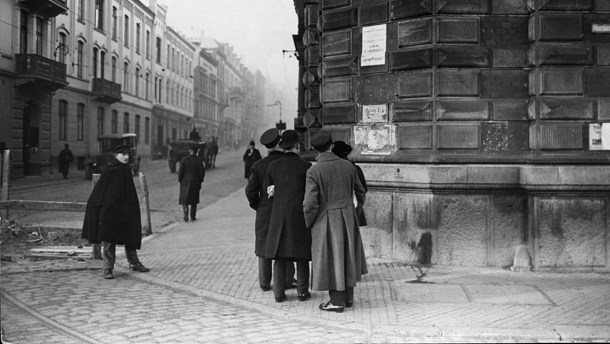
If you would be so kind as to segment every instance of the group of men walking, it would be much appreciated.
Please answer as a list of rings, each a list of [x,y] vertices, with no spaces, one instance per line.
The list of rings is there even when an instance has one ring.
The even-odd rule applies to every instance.
[[[255,253],[259,258],[259,282],[262,290],[269,290],[271,279],[271,261],[273,261],[273,291],[276,302],[283,302],[286,298],[285,290],[287,277],[294,262],[296,266],[297,282],[297,297],[300,302],[312,297],[309,288],[311,275],[311,289],[317,291],[329,291],[330,300],[318,306],[323,311],[342,312],[353,305],[353,289],[367,271],[362,241],[358,225],[357,209],[362,209],[365,199],[365,189],[354,164],[332,153],[333,142],[331,133],[323,130],[311,139],[311,144],[318,154],[314,165],[298,156],[300,138],[295,130],[286,130],[281,135],[277,129],[269,129],[261,137],[261,143],[269,150],[267,156],[255,162],[251,168],[245,192],[251,208],[257,211],[255,224],[256,236]],[[310,260],[313,268],[310,273]]]

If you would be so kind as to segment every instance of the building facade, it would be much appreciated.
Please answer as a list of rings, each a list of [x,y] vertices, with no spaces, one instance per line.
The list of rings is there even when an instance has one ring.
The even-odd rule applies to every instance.
[[[218,137],[222,121],[221,112],[226,106],[221,105],[219,98],[218,75],[218,70],[219,62],[215,56],[203,47],[202,41],[196,40],[191,40],[191,44],[195,46],[197,50],[196,55],[196,62],[193,73],[194,75],[194,119],[201,136],[207,140]]]
[[[515,246],[527,244],[535,268],[610,269],[609,190],[607,126],[610,121],[610,2],[603,0],[547,1],[505,0],[456,2],[436,1],[294,0],[299,22],[295,43],[300,62],[299,113],[294,124],[308,139],[322,127],[332,131],[335,139],[348,141],[355,149],[352,158],[362,166],[370,187],[365,210],[370,224],[362,229],[368,255],[412,262],[462,266],[511,266]],[[421,261],[423,247],[433,253],[428,261]]]

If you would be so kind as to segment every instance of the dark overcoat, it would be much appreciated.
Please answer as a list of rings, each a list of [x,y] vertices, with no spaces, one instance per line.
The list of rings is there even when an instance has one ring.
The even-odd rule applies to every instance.
[[[259,150],[255,148],[253,148],[251,152],[249,148],[246,150],[243,156],[244,166],[244,178],[249,179],[252,167],[255,162],[262,159],[262,157]]]
[[[88,199],[86,209],[81,237],[93,243],[107,242],[117,244],[123,244],[132,248],[141,249],[142,232],[139,200],[135,187],[131,168],[127,165],[113,159],[104,170]]]
[[[305,191],[305,179],[307,170],[311,167],[311,163],[302,159],[295,153],[290,152],[269,165],[265,182],[265,188],[270,185],[274,185],[275,190],[270,222],[264,254],[264,258],[285,258],[299,260],[311,260],[311,235],[305,224],[302,204]]]
[[[356,208],[357,218],[358,216],[358,222],[359,226],[367,226],[368,223],[362,206],[360,206]],[[362,170],[359,166],[352,162],[356,168],[358,177],[366,193],[368,192],[368,187],[364,174]]]
[[[306,190],[303,205],[304,214],[307,227],[311,228],[312,242],[312,271],[311,278],[313,290],[337,290],[344,291],[348,287],[355,287],[357,281],[361,281],[361,275],[367,273],[366,260],[354,203],[354,194],[357,201],[357,207],[361,207],[365,200],[365,191],[360,181],[355,167],[350,161],[337,157],[333,152],[326,152],[319,155],[316,164],[308,170],[306,180]]]
[[[280,151],[273,151],[264,158],[254,163],[245,191],[250,207],[256,211],[255,230],[255,254],[260,257],[264,256],[264,250],[266,243],[273,202],[273,198],[269,198],[264,183],[267,170],[270,163],[283,157],[284,153]]]
[[[200,157],[190,154],[181,160],[178,175],[178,180],[180,184],[179,202],[178,203],[182,205],[187,205],[198,204],[200,200],[200,189],[205,177],[205,169],[203,165],[203,161]]]

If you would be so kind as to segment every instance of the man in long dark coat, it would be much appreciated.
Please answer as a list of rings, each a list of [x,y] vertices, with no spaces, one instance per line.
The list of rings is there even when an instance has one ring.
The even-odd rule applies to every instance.
[[[196,155],[198,149],[198,145],[192,143],[189,147],[189,155],[185,157],[181,160],[178,175],[178,180],[180,184],[179,204],[183,206],[183,213],[184,221],[188,222],[189,218],[189,205],[190,207],[190,220],[195,222],[196,218],[197,206],[200,200],[200,190],[205,177],[205,170],[202,159]]]
[[[58,157],[58,161],[59,169],[62,174],[64,179],[67,179],[70,165],[73,160],[73,154],[69,148],[70,147],[68,143],[64,143],[64,148],[60,153]]]
[[[273,276],[273,289],[276,302],[281,302],[286,299],[284,283],[285,279],[286,267],[289,262],[296,262],[298,299],[303,302],[310,297],[309,286],[309,262],[311,258],[311,238],[310,231],[306,228],[302,205],[305,191],[305,175],[312,164],[300,158],[298,154],[299,135],[295,130],[287,130],[282,133],[280,145],[285,151],[285,156],[271,163],[268,168],[265,183],[269,193],[274,198],[266,244],[264,252],[265,257],[274,259]]]
[[[355,208],[363,206],[365,199],[365,191],[358,177],[356,169],[352,163],[338,157],[330,151],[332,144],[332,137],[329,131],[321,130],[310,142],[318,154],[317,163],[307,171],[306,189],[303,207],[306,224],[311,230],[312,240],[312,290],[329,290],[330,301],[320,304],[319,308],[325,311],[343,312],[344,308],[353,306],[353,289],[361,279],[361,275],[367,273],[366,261]],[[353,203],[356,195],[357,205]]]
[[[258,258],[258,269],[259,285],[263,291],[271,290],[272,266],[273,259],[264,258],[264,250],[266,243],[273,202],[273,198],[270,198],[264,185],[264,181],[269,164],[283,157],[284,153],[282,149],[277,146],[281,137],[277,128],[271,128],[264,132],[260,139],[260,143],[264,145],[268,150],[267,156],[254,163],[248,183],[245,189],[246,196],[252,209],[256,210],[255,231],[255,253]],[[286,274],[286,286],[291,287],[294,285],[294,264],[288,264]]]
[[[107,279],[113,279],[113,270],[116,258],[116,245],[124,245],[127,259],[132,270],[142,272],[150,271],[139,260],[136,250],[141,248],[142,235],[140,209],[138,197],[133,180],[132,170],[127,164],[131,148],[126,145],[119,145],[113,149],[115,156],[101,175],[92,192],[87,202],[86,210],[81,237],[95,244],[102,243],[103,253],[103,276]]]
[[[252,167],[254,163],[262,158],[259,150],[255,148],[255,144],[254,141],[250,141],[249,145],[243,156],[244,166],[244,178],[249,179],[251,172]]]

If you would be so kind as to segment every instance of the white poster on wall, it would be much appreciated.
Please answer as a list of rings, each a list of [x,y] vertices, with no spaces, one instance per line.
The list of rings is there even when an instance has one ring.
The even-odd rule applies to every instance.
[[[610,123],[602,123],[601,128],[601,138],[602,150],[610,150]]]
[[[381,104],[379,105],[362,105],[362,123],[388,122],[387,109],[387,104]]]
[[[593,123],[589,124],[589,150],[602,150],[602,125],[598,123]]]
[[[361,66],[385,65],[386,41],[386,24],[372,26],[363,27],[362,36],[362,43]]]

